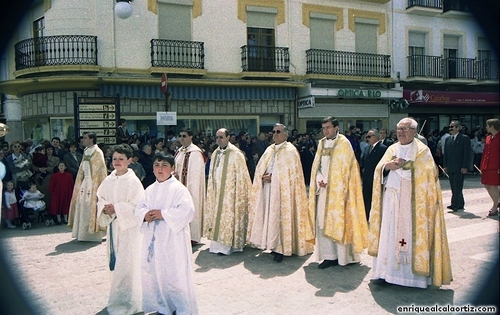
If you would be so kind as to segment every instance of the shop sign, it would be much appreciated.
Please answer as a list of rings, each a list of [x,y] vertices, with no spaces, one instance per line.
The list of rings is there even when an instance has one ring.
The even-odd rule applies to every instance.
[[[485,105],[487,106],[498,105],[499,101],[499,93],[491,92],[465,92],[443,91],[408,90],[404,90],[403,95],[404,98],[409,100],[410,104],[433,105]]]
[[[340,97],[346,97],[365,98],[381,98],[382,94],[383,93],[379,90],[371,90],[351,89],[339,89],[337,92],[337,96]]]
[[[311,97],[307,97],[298,99],[297,103],[297,107],[298,109],[315,107],[315,97],[313,96],[309,96]]]

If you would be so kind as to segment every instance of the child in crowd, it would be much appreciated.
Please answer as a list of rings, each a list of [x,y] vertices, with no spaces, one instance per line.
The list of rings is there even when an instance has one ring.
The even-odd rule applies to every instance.
[[[43,146],[38,146],[33,153],[32,163],[34,171],[35,174],[40,173],[36,180],[39,185],[42,185],[43,181],[43,180],[47,175],[48,156],[46,154],[45,147]]]
[[[11,222],[19,217],[17,201],[14,184],[13,181],[8,181],[6,184],[6,188],[4,192],[3,199],[3,215],[2,215],[5,220],[7,228],[13,229],[17,227]]]
[[[63,222],[67,225],[67,219],[74,186],[74,182],[72,174],[66,171],[66,165],[64,161],[60,161],[58,165],[59,172],[55,173],[51,176],[49,186],[49,190],[51,197],[49,207],[49,214],[54,216],[54,220],[57,225],[59,225]],[[61,221],[61,215],[64,220],[65,221]]]
[[[24,191],[21,198],[20,202],[23,202],[23,207],[29,209],[30,209],[36,212],[43,211],[46,207],[46,203],[42,200],[44,196],[37,188],[36,184],[34,183],[30,183],[28,191]]]
[[[138,162],[140,157],[140,153],[136,151],[134,151],[133,154],[132,161],[128,167],[132,169],[140,180],[142,182],[146,175],[146,173],[142,165]]]

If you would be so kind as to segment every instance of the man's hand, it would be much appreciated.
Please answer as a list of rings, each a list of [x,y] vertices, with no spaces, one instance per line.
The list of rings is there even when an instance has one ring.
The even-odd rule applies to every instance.
[[[153,209],[153,210],[148,211],[145,216],[145,220],[149,223],[156,220],[163,220],[163,216],[162,215],[161,210],[157,209]]]
[[[111,216],[111,215],[115,213],[114,205],[112,204],[106,204],[104,207],[102,212]]]
[[[272,174],[269,173],[265,173],[262,177],[262,181],[265,182],[270,183],[271,181]]]
[[[385,164],[385,169],[388,170],[396,170],[401,168],[406,162],[406,160],[400,158],[396,158],[392,160]]]
[[[323,182],[325,181],[322,180],[318,182],[318,184],[320,187],[325,188],[327,185],[328,184]]]

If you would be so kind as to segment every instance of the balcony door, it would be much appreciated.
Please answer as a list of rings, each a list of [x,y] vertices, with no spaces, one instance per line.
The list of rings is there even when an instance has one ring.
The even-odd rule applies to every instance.
[[[45,26],[44,17],[41,17],[33,22],[33,36],[34,42],[33,40],[34,46],[34,60],[35,66],[41,66],[45,65],[46,54],[44,45],[43,44],[44,28]]]
[[[443,55],[445,62],[445,75],[449,78],[457,78],[458,56],[459,41],[459,37],[455,36],[445,36],[444,39]]]
[[[264,71],[275,72],[275,38],[274,29],[262,28],[248,27],[247,29],[248,47],[248,61],[249,71]]]

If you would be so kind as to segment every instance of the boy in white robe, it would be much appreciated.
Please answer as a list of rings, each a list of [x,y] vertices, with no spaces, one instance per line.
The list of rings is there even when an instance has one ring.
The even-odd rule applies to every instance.
[[[171,314],[175,311],[177,315],[186,314],[198,314],[194,285],[192,266],[190,234],[189,224],[193,218],[195,210],[192,198],[187,188],[172,175],[174,168],[174,158],[170,155],[160,152],[153,157],[153,171],[157,180],[147,188],[143,198],[136,208],[136,216],[142,225],[143,243],[141,257],[141,269],[143,293],[143,309],[145,313],[157,311],[162,314]]]
[[[133,150],[127,144],[114,146],[112,161],[114,169],[112,173],[104,179],[97,191],[97,211],[98,224],[103,227],[107,227],[108,263],[113,247],[116,263],[112,275],[111,289],[107,307],[108,314],[115,315],[135,314],[142,310],[142,294],[140,274],[140,256],[136,253],[140,253],[141,239],[140,227],[135,216],[135,208],[144,195],[144,190],[141,182],[137,177],[132,169],[127,168],[132,161]]]

